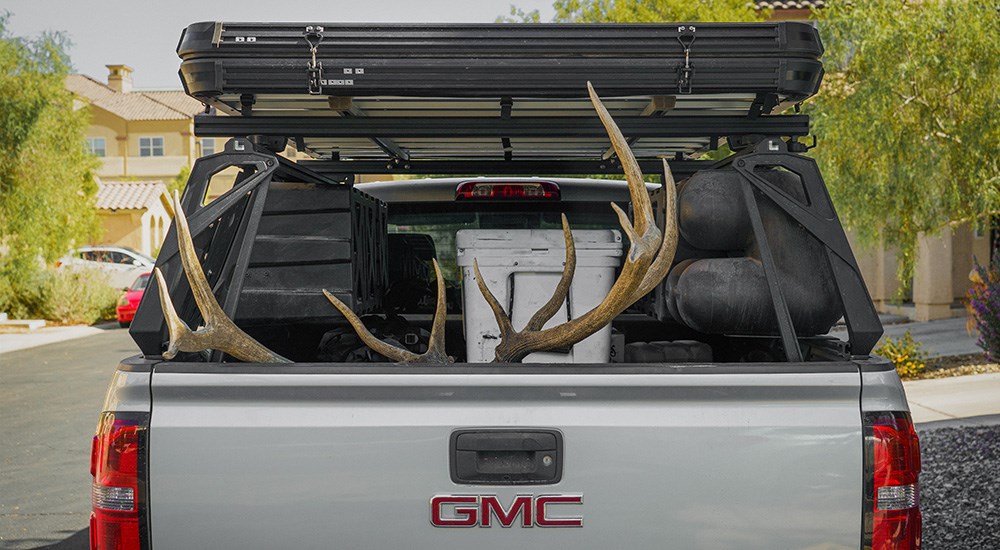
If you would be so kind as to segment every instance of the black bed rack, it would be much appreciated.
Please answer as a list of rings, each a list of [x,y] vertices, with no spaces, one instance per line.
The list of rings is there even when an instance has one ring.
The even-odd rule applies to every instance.
[[[824,244],[850,335],[849,353],[867,355],[882,333],[881,325],[815,162],[804,155],[810,119],[798,113],[797,104],[816,93],[822,80],[821,45],[814,27],[804,23],[600,25],[376,25],[212,22],[193,24],[184,31],[178,49],[181,79],[188,94],[206,104],[206,113],[195,117],[196,136],[234,138],[222,154],[204,159],[220,166],[230,154],[235,165],[250,158],[284,174],[284,180],[350,185],[357,174],[468,175],[562,175],[621,174],[621,167],[587,96],[586,83],[591,81],[630,143],[644,173],[663,178],[662,164],[665,159],[678,180],[706,168],[732,168],[742,175],[741,193],[754,220],[753,229],[767,276],[784,353],[789,361],[803,360],[802,339],[795,333],[756,204],[768,199]],[[752,172],[755,165],[784,168],[800,175],[811,203],[794,202]],[[207,227],[226,200],[201,208],[197,193],[185,193],[184,208]],[[151,312],[145,316],[145,352],[150,354],[164,331]],[[228,195],[252,193],[271,177],[261,172],[240,181]],[[738,153],[721,161],[698,159],[725,144]],[[158,263],[177,262],[172,229]],[[289,145],[299,153],[294,163],[277,154]]]

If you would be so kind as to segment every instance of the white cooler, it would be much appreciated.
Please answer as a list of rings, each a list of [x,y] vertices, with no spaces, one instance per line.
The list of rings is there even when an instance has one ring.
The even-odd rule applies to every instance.
[[[456,233],[457,261],[463,272],[464,324],[468,362],[491,362],[494,358],[494,351],[499,342],[499,329],[491,309],[479,290],[473,268],[473,260],[477,259],[486,284],[511,318],[514,328],[520,331],[530,318],[551,296],[562,274],[565,260],[565,242],[562,230],[461,230]],[[555,326],[585,313],[600,303],[613,285],[622,253],[622,241],[620,233],[614,230],[573,230],[577,261],[575,275],[566,301],[545,327]],[[610,325],[573,346],[568,353],[538,352],[528,355],[523,362],[546,363],[557,362],[580,363],[601,363],[610,361],[611,329]]]

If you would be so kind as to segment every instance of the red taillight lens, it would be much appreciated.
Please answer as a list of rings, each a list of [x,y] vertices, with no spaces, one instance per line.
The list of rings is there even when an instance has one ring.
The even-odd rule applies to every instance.
[[[92,446],[91,471],[93,477],[92,496],[93,512],[91,518],[90,546],[92,550],[120,550],[140,548],[139,487],[140,439],[145,427],[135,419],[116,418],[114,413],[107,412],[101,416]]]
[[[919,483],[920,461],[919,441],[908,413],[883,413],[869,416],[869,448],[873,482],[870,496],[872,511],[871,538],[873,550],[919,550],[921,538],[921,515],[919,505]]]
[[[552,182],[501,182],[479,181],[468,181],[459,185],[456,191],[456,199],[484,199],[507,200],[560,200],[560,191],[558,185]]]

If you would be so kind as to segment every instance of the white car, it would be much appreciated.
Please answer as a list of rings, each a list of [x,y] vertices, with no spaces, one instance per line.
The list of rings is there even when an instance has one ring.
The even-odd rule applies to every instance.
[[[115,288],[128,288],[138,276],[150,271],[155,264],[155,260],[129,248],[116,246],[94,246],[76,249],[59,260],[56,266],[75,269],[93,269],[98,270],[106,274],[109,280],[109,285]]]

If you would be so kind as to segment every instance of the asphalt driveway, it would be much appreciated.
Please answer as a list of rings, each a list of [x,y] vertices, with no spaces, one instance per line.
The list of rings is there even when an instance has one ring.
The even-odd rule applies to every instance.
[[[55,548],[88,548],[86,530],[89,520],[91,479],[89,469],[91,441],[107,387],[120,359],[138,352],[126,330],[114,328],[84,338],[18,351],[0,354],[0,468],[0,549],[22,549],[44,547],[66,541]]]

